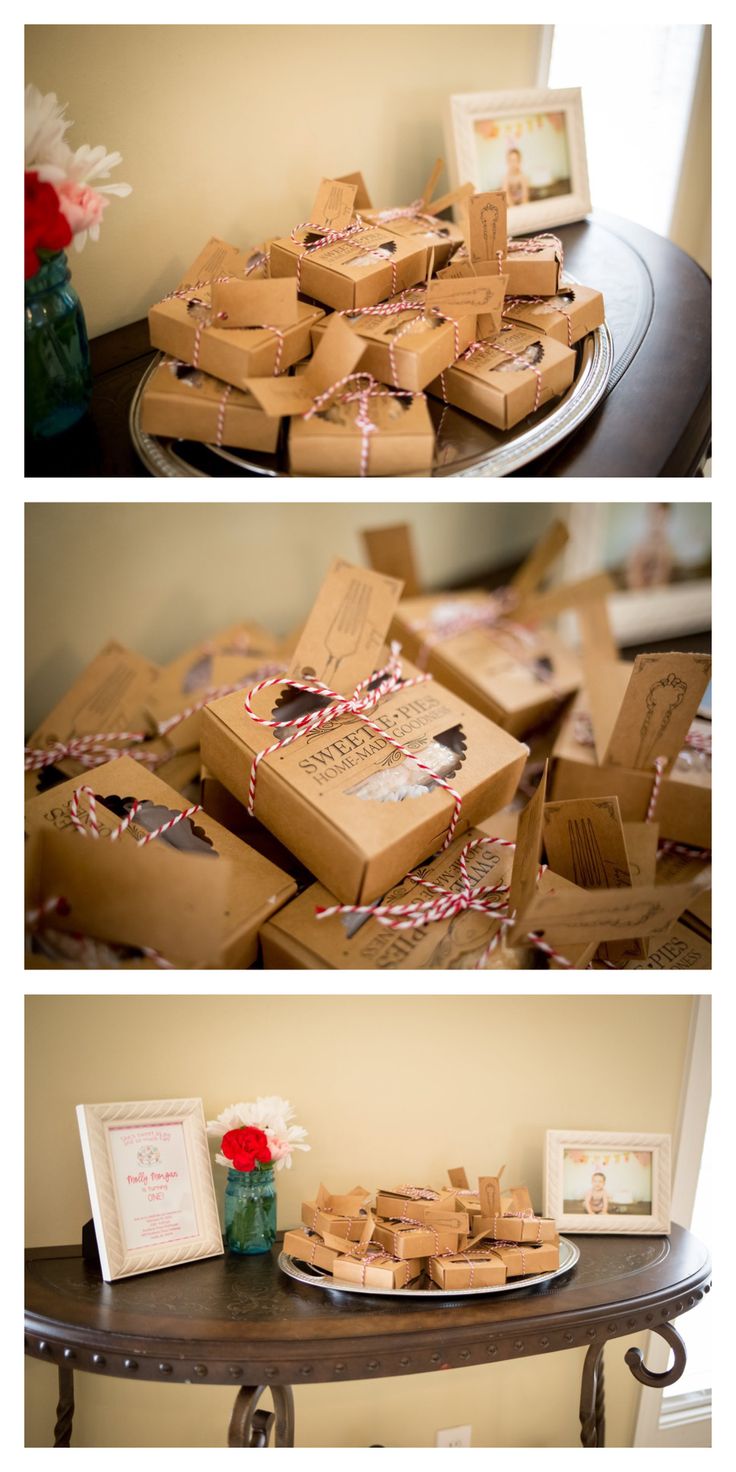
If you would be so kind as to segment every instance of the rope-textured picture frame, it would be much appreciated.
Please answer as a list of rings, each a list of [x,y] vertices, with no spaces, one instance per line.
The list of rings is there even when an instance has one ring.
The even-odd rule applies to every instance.
[[[560,1130],[547,1130],[544,1193],[544,1216],[553,1218],[558,1229],[574,1233],[622,1234],[668,1234],[670,1230],[671,1137],[665,1134]],[[649,1156],[650,1195],[647,1212],[632,1212],[625,1197],[632,1194],[613,1185],[607,1190],[608,1176],[613,1175],[620,1181],[626,1177],[626,1155]],[[577,1212],[569,1210],[570,1166],[583,1166],[577,1157],[586,1155],[593,1157],[588,1163],[591,1179],[594,1173],[599,1177],[588,1208]]]

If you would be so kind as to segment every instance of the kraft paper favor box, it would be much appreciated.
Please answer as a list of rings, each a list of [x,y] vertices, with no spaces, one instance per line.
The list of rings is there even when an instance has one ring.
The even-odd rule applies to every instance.
[[[363,343],[363,352],[359,362],[360,370],[372,373],[380,382],[415,392],[422,390],[444,369],[452,364],[458,355],[467,348],[476,336],[476,316],[456,314],[457,330],[454,323],[426,311],[420,305],[415,308],[404,309],[390,315],[345,315],[344,320]],[[312,339],[316,347],[328,324],[322,321],[313,328]]]
[[[510,801],[522,770],[527,749],[432,680],[387,692],[369,712],[343,715],[336,721],[323,721],[329,697],[293,692],[286,681],[254,696],[254,713],[275,722],[321,711],[322,729],[303,734],[258,762],[255,785],[254,815],[282,841],[329,890],[345,903],[373,900],[428,855],[441,848],[456,810],[456,800],[432,778],[432,773],[451,783],[462,803],[455,836]],[[401,583],[338,561],[332,565],[288,670],[289,678],[321,681],[340,698],[352,695],[358,685],[386,667],[382,644],[400,593]],[[247,804],[253,760],[293,729],[282,725],[261,726],[248,715],[240,692],[207,706],[202,718],[201,759],[238,800]],[[408,662],[400,661],[402,683],[419,674]],[[405,749],[400,751],[382,736],[384,731]],[[422,771],[413,760],[414,753],[430,770]]]
[[[376,1203],[375,1208],[377,1216],[392,1218],[415,1217],[422,1221],[429,1220],[434,1216],[446,1217],[449,1212],[457,1218],[457,1228],[467,1232],[469,1228],[469,1221],[467,1213],[452,1190],[433,1191],[429,1188],[418,1188],[428,1192],[426,1196],[417,1198],[405,1194],[406,1188],[398,1187],[393,1189],[379,1189],[376,1194]]]
[[[712,950],[710,942],[704,937],[693,930],[683,917],[682,921],[676,922],[667,936],[654,947],[650,946],[649,953],[645,959],[633,959],[625,962],[619,969],[684,970],[712,970]],[[593,969],[599,969],[599,963],[593,961]]]
[[[576,360],[574,352],[556,341],[520,325],[514,327],[507,325],[496,338],[468,358],[457,363],[429,385],[428,392],[502,430],[511,428],[546,402],[563,394],[573,381]],[[514,360],[507,356],[508,352],[516,355]]]
[[[522,248],[511,249],[502,262],[502,272],[508,276],[507,294],[511,296],[550,296],[558,291],[561,269],[560,252],[551,244],[540,249],[532,249],[526,251]],[[523,247],[523,241],[513,243],[518,247]]]
[[[474,969],[498,928],[497,920],[473,910],[421,927],[394,930],[369,915],[338,915],[317,919],[316,911],[339,904],[337,896],[316,883],[270,918],[260,933],[265,968],[271,969]],[[498,826],[493,818],[479,828],[472,829],[415,870],[433,883],[456,891],[460,886],[459,856],[468,841]],[[466,864],[471,883],[508,883],[512,870],[512,851],[507,847],[480,846],[467,855]],[[381,901],[385,906],[429,899],[432,892],[406,878],[383,894]],[[485,966],[512,969],[530,964],[530,950],[522,947],[493,951]],[[576,886],[547,870],[537,882],[540,894],[575,892]],[[585,966],[596,951],[596,942],[564,948],[564,957],[576,966]],[[552,923],[546,932],[549,943],[554,944]]]
[[[345,1194],[331,1193],[321,1183],[314,1200],[301,1203],[301,1218],[306,1227],[322,1236],[335,1236],[351,1241],[360,1241],[370,1219],[368,1209],[370,1194],[364,1187],[357,1186]]]
[[[400,1259],[415,1259],[445,1252],[456,1252],[464,1245],[466,1234],[457,1227],[443,1224],[413,1225],[404,1221],[403,1220],[375,1221],[372,1240],[391,1255]]]
[[[141,398],[141,428],[149,434],[273,453],[277,449],[280,427],[279,421],[265,415],[249,391],[237,389],[185,363],[166,357],[156,367],[146,383]]]
[[[366,220],[393,230],[409,239],[426,245],[432,254],[435,270],[444,265],[451,255],[464,241],[463,232],[457,224],[438,218],[439,214],[462,201],[473,192],[473,184],[466,184],[433,199],[434,193],[444,168],[444,159],[438,158],[414,206],[380,210],[373,209],[361,178],[354,206]]]
[[[332,1272],[335,1260],[344,1248],[344,1243],[341,1249],[328,1246],[317,1233],[301,1228],[287,1231],[283,1239],[283,1251],[303,1263]]]
[[[617,796],[624,822],[644,822],[653,796],[654,759],[662,754],[667,760],[654,813],[661,837],[702,849],[711,848],[711,774],[701,766],[677,764],[690,728],[704,736],[710,732],[710,723],[695,716],[710,677],[711,662],[708,655],[678,654],[639,655],[633,666],[622,661],[602,660],[586,663],[584,690],[565,719],[553,751],[551,795],[554,799]],[[595,745],[581,739],[581,718],[585,714],[592,723]]]
[[[451,628],[453,620],[488,603],[488,594],[481,591],[424,597],[401,602],[390,629],[410,657],[429,670],[449,689],[470,701],[477,709],[515,736],[523,736],[559,708],[579,687],[582,676],[579,660],[552,630],[541,628],[523,638],[513,635],[514,613],[509,613],[509,632],[503,633],[503,625],[473,628],[442,638],[443,627]]]
[[[556,1270],[559,1266],[559,1244],[552,1241],[547,1241],[537,1245],[498,1245],[494,1254],[503,1266],[507,1277],[530,1276]]]
[[[136,853],[162,847],[175,858],[194,856],[206,870],[222,861],[228,876],[222,908],[222,938],[208,954],[207,964],[246,968],[256,960],[258,930],[267,917],[294,895],[296,888],[293,880],[201,811],[178,824]],[[135,842],[188,806],[176,792],[128,757],[124,756],[95,769],[82,780],[95,792],[102,838],[93,841],[72,830],[69,834],[71,853],[81,846],[101,862],[108,848],[135,847]],[[64,832],[72,828],[68,804],[81,779],[75,778],[26,803],[26,830],[29,836],[48,829]],[[132,798],[145,804],[117,843],[110,845],[108,835],[128,815]],[[173,936],[176,932],[178,904],[175,884],[163,902]],[[80,800],[80,816],[85,820],[90,804],[85,794]],[[206,951],[206,936],[202,936],[202,949]]]
[[[153,725],[176,750],[184,751],[198,748],[201,712],[194,713],[182,721],[176,720],[187,708],[208,696],[215,696],[231,685],[252,683],[268,674],[277,673],[282,663],[278,653],[278,641],[259,625],[251,621],[240,621],[201,641],[161,668],[147,703],[148,716]]]
[[[431,473],[434,454],[435,434],[425,398],[409,399],[388,393],[383,397],[371,398],[368,403],[368,417],[378,428],[368,436],[367,466],[364,460],[364,432],[359,423],[360,406],[358,402],[332,404],[308,419],[295,417],[290,420],[288,446],[290,468],[293,474],[306,476],[335,475],[357,476],[364,472],[370,476],[421,475]]]
[[[425,1265],[425,1258],[395,1260],[388,1254],[380,1254],[373,1243],[364,1254],[353,1256],[339,1256],[335,1258],[332,1269],[334,1280],[360,1284],[364,1286],[385,1289],[401,1289],[420,1275]]]
[[[160,672],[157,665],[114,640],[109,640],[80,674],[28,739],[28,748],[32,751],[48,751],[60,743],[68,743],[73,739],[104,735],[106,739],[100,744],[101,751],[135,749],[158,759],[158,772],[166,780],[169,771],[168,758],[176,758],[176,750],[165,738],[154,738],[154,731],[147,714],[147,704]],[[46,789],[51,774],[46,770],[26,772],[26,798]],[[69,776],[83,773],[87,769],[77,758],[63,757],[53,765],[57,771]],[[131,735],[137,733],[146,739],[142,742],[132,742]]]
[[[602,325],[605,319],[605,311],[603,297],[599,291],[576,284],[563,282],[555,295],[542,302],[519,300],[514,298],[506,303],[503,314],[506,319],[520,323],[553,338],[567,346],[572,346],[589,333]]]
[[[52,956],[65,955],[63,936],[67,935],[72,956],[76,942],[79,966],[126,967],[144,956],[167,967],[200,968],[217,962],[225,940],[225,915],[234,877],[230,862],[204,865],[196,857],[152,844],[140,849],[130,842],[93,841],[74,831],[51,826],[44,830],[35,824],[27,841],[30,853],[26,871],[26,915],[35,965],[44,967],[44,931],[52,938],[61,931],[61,948],[51,945]],[[33,912],[54,900],[63,902],[53,912],[34,924]],[[28,807],[37,809],[49,797],[34,800]],[[32,819],[43,823],[43,815],[36,811]]]
[[[209,242],[176,289],[185,295],[169,297],[152,306],[148,314],[151,344],[181,362],[192,365],[197,347],[198,367],[205,373],[241,389],[246,388],[246,379],[251,376],[269,376],[285,370],[310,353],[310,327],[323,315],[321,308],[299,301],[294,293],[290,311],[276,323],[270,294],[263,296],[263,326],[233,326],[223,322],[206,326],[219,306],[212,294],[226,290],[230,283],[255,293],[266,293],[273,283],[243,277],[249,255],[221,241]],[[217,284],[222,276],[229,280]]]
[[[434,220],[411,217],[399,217],[389,220],[380,220],[381,211],[363,211],[363,217],[402,237],[414,245],[422,247],[434,255],[434,269],[438,270],[445,265],[456,250],[463,244],[464,238],[462,229],[452,221],[438,218]]]
[[[469,1251],[458,1256],[430,1257],[428,1267],[430,1277],[440,1288],[454,1290],[500,1286],[506,1283],[507,1272],[504,1263],[497,1257],[489,1253]]]
[[[298,288],[302,294],[337,310],[374,305],[423,280],[426,276],[428,256],[427,247],[388,228],[368,225],[348,238],[305,252],[305,246],[314,246],[319,237],[301,230],[297,242],[287,238],[275,239],[271,247],[270,266],[272,278],[297,276],[298,259],[302,257]]]

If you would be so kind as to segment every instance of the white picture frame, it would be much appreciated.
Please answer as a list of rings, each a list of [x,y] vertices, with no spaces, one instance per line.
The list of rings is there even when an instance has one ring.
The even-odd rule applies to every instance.
[[[540,233],[584,218],[591,209],[581,89],[537,89],[450,95],[445,116],[446,155],[452,188],[470,180],[478,192],[502,188],[502,181],[488,182],[482,154],[482,143],[477,130],[478,125],[498,123],[501,133],[533,117],[548,119],[563,114],[569,169],[569,189],[508,207],[508,226],[510,234]],[[523,144],[523,132],[518,139]]]
[[[544,1216],[553,1218],[559,1230],[573,1233],[666,1235],[670,1233],[671,1162],[671,1137],[665,1134],[560,1130],[547,1130],[544,1190]],[[605,1209],[570,1211],[571,1198],[565,1192],[579,1188],[571,1182],[583,1175],[605,1175],[603,1188],[609,1201]],[[630,1180],[632,1185],[639,1180],[642,1172],[648,1172],[651,1199],[649,1212],[638,1213],[627,1208],[639,1204],[636,1199],[626,1202],[621,1199],[631,1194],[616,1183]],[[636,1157],[629,1169],[624,1159],[627,1155]],[[650,1156],[648,1167],[642,1160],[643,1156]],[[582,1162],[575,1157],[589,1157]]]
[[[224,1253],[203,1105],[199,1098],[79,1105],[76,1110],[103,1279],[110,1281]]]

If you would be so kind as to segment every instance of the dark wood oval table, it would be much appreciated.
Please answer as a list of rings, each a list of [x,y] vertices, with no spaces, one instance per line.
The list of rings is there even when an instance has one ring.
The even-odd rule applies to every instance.
[[[524,476],[685,477],[699,475],[709,447],[711,427],[711,289],[709,279],[694,260],[667,239],[625,219],[597,211],[583,221],[559,229],[569,270],[579,282],[602,289],[614,352],[612,373],[602,402],[575,433],[516,474]],[[26,454],[26,474],[31,477],[106,476],[141,476],[147,473],[136,454],[127,424],[131,401],[144,371],[153,358],[145,318],[93,339],[91,347],[94,382],[91,411],[77,427],[45,444],[29,444]],[[228,475],[232,467],[223,459],[220,473]]]
[[[710,1259],[706,1246],[675,1224],[670,1237],[579,1236],[580,1260],[570,1273],[543,1286],[473,1300],[335,1295],[291,1281],[278,1269],[279,1244],[266,1256],[216,1258],[107,1284],[76,1247],[36,1248],[26,1253],[25,1352],[58,1368],[59,1394],[54,1445],[70,1445],[74,1405],[74,1372],[166,1383],[237,1385],[238,1390],[227,1439],[230,1446],[266,1446],[273,1429],[277,1446],[293,1446],[294,1416],[291,1385],[369,1379],[486,1364],[586,1346],[580,1405],[581,1439],[585,1447],[604,1446],[604,1346],[643,1330],[662,1335],[674,1352],[672,1368],[659,1374],[648,1371],[637,1348],[628,1348],[624,1359],[643,1385],[661,1387],[677,1381],[685,1367],[686,1349],[672,1322],[694,1307],[710,1289]],[[273,1393],[274,1413],[257,1408],[266,1387]]]

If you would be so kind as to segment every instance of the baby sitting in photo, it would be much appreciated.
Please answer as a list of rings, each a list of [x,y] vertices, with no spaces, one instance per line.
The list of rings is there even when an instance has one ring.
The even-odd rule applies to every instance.
[[[585,1211],[589,1214],[606,1214],[609,1209],[609,1198],[605,1186],[606,1178],[604,1172],[597,1171],[592,1174],[591,1184],[584,1198]]]

